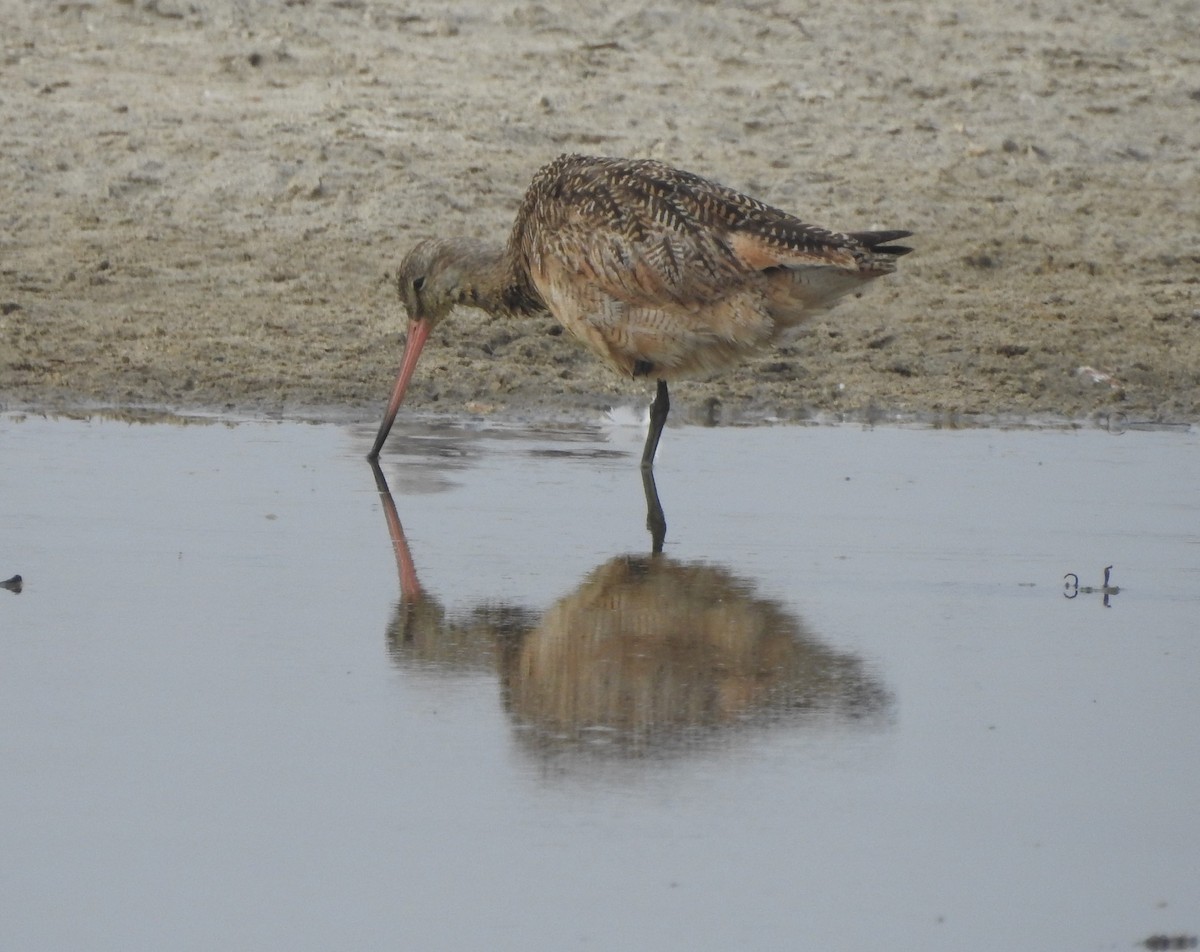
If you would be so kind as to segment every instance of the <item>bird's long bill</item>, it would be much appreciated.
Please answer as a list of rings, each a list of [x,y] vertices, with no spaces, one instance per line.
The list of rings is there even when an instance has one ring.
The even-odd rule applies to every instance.
[[[410,381],[422,349],[430,333],[431,325],[429,320],[418,320],[409,321],[407,339],[397,379],[372,449],[367,458],[376,460],[389,433]]]

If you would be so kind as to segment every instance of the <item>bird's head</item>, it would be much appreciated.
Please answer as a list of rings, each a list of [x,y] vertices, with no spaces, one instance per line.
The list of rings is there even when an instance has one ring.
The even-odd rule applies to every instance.
[[[471,279],[471,269],[478,266],[481,244],[468,239],[427,239],[414,246],[401,262],[397,276],[397,288],[408,317],[408,332],[399,373],[386,411],[369,458],[376,459],[388,434],[408,386],[421,352],[433,327],[446,317],[455,306],[463,301],[464,289]]]
[[[410,322],[423,321],[432,326],[441,321],[459,301],[464,280],[463,267],[467,257],[465,244],[462,240],[427,239],[414,246],[401,262],[397,277],[397,288]]]

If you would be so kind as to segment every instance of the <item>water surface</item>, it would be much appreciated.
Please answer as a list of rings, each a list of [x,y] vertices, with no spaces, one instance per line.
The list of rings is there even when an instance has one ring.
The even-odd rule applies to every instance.
[[[0,946],[15,949],[438,949],[1127,948],[1151,935],[1200,931],[1200,737],[1200,518],[1195,431],[957,430],[842,427],[669,429],[660,450],[656,485],[668,526],[662,554],[652,555],[636,428],[404,424],[383,456],[384,495],[364,458],[371,430],[291,423],[207,421],[186,426],[0,416],[0,579],[21,573],[23,592],[0,591],[0,872],[5,897]],[[1111,564],[1113,593],[1063,590],[1067,572],[1094,590]]]

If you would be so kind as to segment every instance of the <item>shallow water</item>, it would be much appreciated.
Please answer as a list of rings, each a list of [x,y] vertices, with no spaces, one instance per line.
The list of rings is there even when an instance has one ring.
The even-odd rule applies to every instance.
[[[446,949],[1127,948],[1151,935],[1200,931],[1200,690],[1200,508],[1197,431],[951,430],[842,427],[668,429],[656,481],[668,527],[663,555],[651,558],[636,427],[521,428],[403,423],[383,455],[389,498],[364,460],[373,430],[285,423],[153,425],[0,416],[0,579],[21,573],[23,592],[0,591],[0,862],[4,897],[0,947],[15,949]],[[1109,564],[1116,593],[1064,589],[1064,574],[1097,589]]]

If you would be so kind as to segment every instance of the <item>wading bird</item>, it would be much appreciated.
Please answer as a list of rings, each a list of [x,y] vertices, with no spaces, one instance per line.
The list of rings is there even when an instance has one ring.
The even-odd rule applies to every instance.
[[[527,191],[506,245],[491,245],[472,239],[428,239],[417,244],[399,265],[398,289],[408,315],[408,334],[398,376],[369,458],[378,458],[430,332],[456,305],[476,307],[497,315],[547,311],[618,374],[658,380],[641,466],[650,469],[669,410],[667,381],[716,371],[786,339],[797,326],[870,280],[894,271],[896,258],[912,249],[888,243],[911,235],[907,230],[839,233],[816,227],[727,187],[655,161],[564,155],[538,172]]]

